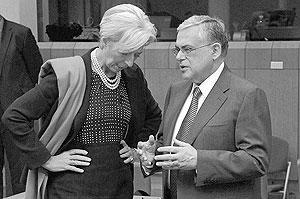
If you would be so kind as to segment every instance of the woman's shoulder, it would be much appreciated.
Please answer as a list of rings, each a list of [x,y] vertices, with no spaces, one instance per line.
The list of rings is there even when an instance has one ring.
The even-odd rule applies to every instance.
[[[144,78],[144,77],[143,73],[141,69],[138,65],[134,63],[135,64],[131,67],[129,67],[123,70],[125,75],[128,77],[137,78]]]

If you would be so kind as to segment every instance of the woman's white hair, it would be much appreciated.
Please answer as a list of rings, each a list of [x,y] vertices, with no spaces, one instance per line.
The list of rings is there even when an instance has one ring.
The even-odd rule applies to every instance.
[[[105,12],[103,17],[100,23],[100,42],[99,46],[102,50],[108,41],[118,42],[118,48],[120,52],[125,53],[129,53],[134,51],[145,45],[146,45],[156,40],[157,31],[154,25],[150,21],[147,15],[139,8],[133,5],[129,4],[120,4],[109,9]]]
[[[212,17],[205,15],[195,15],[187,19],[181,24],[179,26],[176,31],[179,31],[183,29],[185,29],[192,26],[201,25],[201,27],[200,31],[205,31],[208,42],[217,42],[221,44],[222,52],[222,56],[225,57],[227,53],[228,49],[228,41],[229,39],[228,34],[225,28],[225,26],[222,20],[218,18]]]

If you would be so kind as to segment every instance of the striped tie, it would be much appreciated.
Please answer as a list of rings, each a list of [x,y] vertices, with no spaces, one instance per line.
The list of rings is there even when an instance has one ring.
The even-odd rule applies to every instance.
[[[185,142],[187,139],[189,135],[189,131],[191,126],[192,126],[194,119],[197,113],[198,104],[199,98],[201,95],[202,94],[200,89],[198,88],[200,87],[195,87],[193,91],[193,96],[191,104],[185,117],[182,123],[178,133],[176,137],[176,139],[180,140]]]

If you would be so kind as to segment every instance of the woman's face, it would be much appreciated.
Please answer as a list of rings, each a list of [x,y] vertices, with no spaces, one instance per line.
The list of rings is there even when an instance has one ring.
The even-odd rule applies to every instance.
[[[106,75],[110,77],[111,76],[115,76],[116,73],[128,67],[132,67],[134,62],[140,55],[143,51],[143,46],[138,49],[138,50],[128,53],[121,53],[118,48],[116,43],[111,42],[103,49],[104,51],[104,65],[103,69]]]

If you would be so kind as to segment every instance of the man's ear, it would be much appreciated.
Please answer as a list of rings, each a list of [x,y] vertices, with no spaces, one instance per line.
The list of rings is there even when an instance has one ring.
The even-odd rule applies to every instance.
[[[215,60],[221,56],[222,52],[222,48],[220,43],[214,43],[212,46],[213,50],[212,51],[213,59]]]

